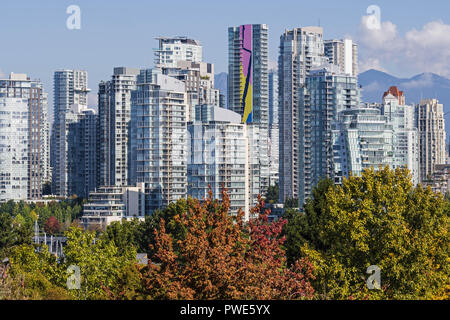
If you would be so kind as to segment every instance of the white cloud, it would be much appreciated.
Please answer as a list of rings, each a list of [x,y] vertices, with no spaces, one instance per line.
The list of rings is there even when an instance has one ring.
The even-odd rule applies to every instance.
[[[358,33],[358,41],[361,47],[360,65],[361,70],[366,70],[372,66],[377,69],[388,69],[389,66],[395,65],[399,70],[403,70],[409,73],[413,73],[432,72],[443,76],[450,77],[450,25],[447,25],[441,21],[433,21],[426,24],[420,30],[414,29],[406,32],[404,36],[399,35],[396,25],[388,21],[382,22],[379,29],[368,28],[368,16],[364,16],[361,21]]]
[[[379,59],[371,57],[359,62],[359,72],[361,72],[361,73],[371,69],[379,70],[380,71],[387,72],[387,71],[381,64]]]

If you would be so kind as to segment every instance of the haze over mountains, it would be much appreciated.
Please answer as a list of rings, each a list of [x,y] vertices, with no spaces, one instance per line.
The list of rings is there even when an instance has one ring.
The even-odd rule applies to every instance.
[[[219,89],[221,94],[223,94],[225,97],[225,106],[227,106],[227,88],[228,74],[225,72],[221,72],[223,73],[216,74],[215,77],[215,88]]]

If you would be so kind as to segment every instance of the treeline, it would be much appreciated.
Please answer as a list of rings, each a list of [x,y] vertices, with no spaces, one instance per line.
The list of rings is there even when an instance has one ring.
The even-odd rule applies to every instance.
[[[283,218],[270,222],[262,200],[251,211],[253,218],[248,223],[244,221],[242,211],[230,216],[228,195],[224,192],[222,201],[213,200],[211,194],[204,202],[194,199],[180,200],[140,222],[136,220],[112,223],[103,233],[85,232],[73,225],[66,233],[65,261],[58,261],[44,249],[37,253],[33,245],[27,244],[11,247],[7,252],[9,264],[0,283],[5,289],[3,299],[447,299],[450,286],[448,222],[450,205],[442,196],[420,186],[414,188],[407,170],[386,168],[378,171],[366,170],[361,177],[349,177],[338,187],[328,180],[321,181],[305,205],[303,213],[289,208]],[[369,290],[367,268],[374,265],[381,270],[380,289]],[[135,257],[138,252],[148,254],[148,264],[140,264]],[[80,272],[79,278],[66,272],[70,266],[76,266]],[[79,287],[68,287],[67,278],[78,281]]]
[[[56,201],[49,202],[48,204],[40,203],[33,203],[29,204],[22,201],[18,202],[11,201],[0,204],[0,253],[6,248],[16,245],[23,244],[30,244],[34,233],[34,227],[36,219],[38,220],[39,229],[41,232],[45,231],[50,234],[54,234],[63,233],[68,230],[74,221],[82,215],[82,199],[71,199],[58,202]]]

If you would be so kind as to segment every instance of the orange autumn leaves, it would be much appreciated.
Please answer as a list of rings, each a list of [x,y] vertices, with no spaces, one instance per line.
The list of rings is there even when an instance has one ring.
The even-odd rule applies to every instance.
[[[261,212],[264,205],[262,199],[251,211],[251,216],[257,217],[248,223],[244,223],[242,211],[233,217],[229,213],[229,198],[225,190],[222,195],[222,201],[213,200],[211,191],[203,202],[192,199],[188,200],[188,212],[175,216],[174,221],[186,232],[177,238],[166,232],[165,221],[161,220],[159,228],[155,230],[155,242],[152,249],[155,253],[150,261],[148,270],[144,271],[143,278],[146,292],[155,299],[225,299],[307,299],[313,297],[314,291],[310,283],[313,278],[311,264],[306,260],[298,260],[292,268],[287,266],[285,252],[282,247],[286,239],[280,235],[286,220],[281,219],[274,222],[268,222],[268,212]]]

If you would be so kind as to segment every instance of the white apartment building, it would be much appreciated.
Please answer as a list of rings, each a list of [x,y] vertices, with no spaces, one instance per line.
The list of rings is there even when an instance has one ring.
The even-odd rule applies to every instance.
[[[388,122],[386,116],[383,115],[381,106],[376,104],[364,104],[357,107],[342,110],[338,116],[340,120],[333,125],[332,136],[333,164],[334,170],[333,174],[334,182],[338,184],[342,183],[344,177],[348,178],[350,174],[354,176],[361,176],[362,171],[366,169],[373,168],[377,170],[381,167],[388,166],[392,168],[394,159],[393,130],[392,123]]]
[[[250,193],[247,179],[248,173],[248,141],[246,125],[241,123],[241,116],[233,111],[209,105],[196,106],[196,120],[188,123],[188,130],[190,142],[188,152],[188,196],[201,200],[208,197],[209,188],[211,188],[214,199],[222,200],[222,191],[226,187],[230,200],[230,214],[236,214],[241,208],[248,220]]]
[[[0,97],[0,202],[5,202],[11,200],[28,200],[28,186],[29,182],[28,169],[29,163],[28,159],[29,153],[29,116],[28,99],[20,98],[10,98]]]
[[[160,37],[156,39],[159,41],[159,48],[155,52],[155,64],[157,68],[166,67],[173,68],[177,67],[177,61],[202,62],[203,60],[203,48],[200,41],[187,38],[188,37],[181,36],[179,37]]]
[[[176,67],[161,67],[162,73],[175,78],[185,83],[185,87],[187,95],[188,110],[187,119],[189,122],[195,118],[195,106],[205,104],[220,106],[220,91],[214,88],[214,64],[202,62],[177,61]]]
[[[412,177],[412,181],[416,186],[419,182],[419,139],[418,131],[415,124],[415,105],[404,105],[404,98],[399,98],[391,93],[387,92],[383,99],[382,110],[382,114],[386,117],[386,121],[392,125],[393,135],[392,139],[393,149],[393,156],[392,169],[406,167],[410,170]],[[403,104],[399,104],[399,100],[403,102]]]
[[[279,91],[278,71],[273,69],[269,71],[269,129],[268,133],[269,139],[268,143],[269,151],[269,185],[276,185],[279,181],[279,143],[280,145],[279,136],[279,98],[278,89]]]
[[[98,165],[97,170],[99,177],[99,184],[103,186],[125,186],[129,185],[129,139],[131,115],[131,92],[136,89],[137,77],[140,71],[139,69],[123,67],[118,67],[113,70],[112,80],[105,82],[101,82],[99,85],[98,123],[97,140],[98,149],[97,153],[98,157]]]
[[[280,38],[280,52],[278,64],[279,98],[279,139],[280,143],[279,154],[279,168],[280,202],[282,203],[289,198],[299,198],[304,191],[299,189],[300,183],[299,179],[302,172],[299,172],[300,160],[300,146],[304,144],[300,139],[299,135],[300,125],[300,102],[303,98],[303,88],[306,82],[306,78],[309,74],[311,69],[324,65],[328,60],[325,56],[324,52],[323,27],[310,27],[295,28],[291,30],[286,30]]]
[[[416,109],[417,124],[419,132],[419,147],[420,183],[432,178],[436,165],[446,163],[445,124],[443,106],[437,99],[425,99],[420,102]]]
[[[324,40],[324,52],[329,61],[329,63],[334,64],[339,66],[341,72],[357,77],[358,75],[358,48],[357,44],[350,39],[345,39],[341,40]]]
[[[134,187],[128,186],[118,186],[100,187],[90,193],[88,203],[83,205],[83,215],[81,219],[82,224],[86,230],[87,229],[92,226],[98,226],[104,229],[113,222],[125,219],[129,220],[135,218],[143,220],[145,215],[145,192],[144,184],[138,184]]]
[[[187,186],[187,102],[184,82],[162,74],[160,69],[141,70],[139,77],[136,90],[132,92],[132,105],[131,160],[130,169],[132,173],[131,180],[132,185],[136,182],[145,183],[146,203],[145,211],[149,214],[155,210],[163,208],[175,201],[186,198]]]
[[[298,126],[298,135],[299,163],[298,174],[299,204],[301,208],[306,200],[311,196],[314,189],[321,179],[334,177],[333,125],[338,121],[338,116],[340,112],[357,108],[360,100],[356,77],[340,72],[337,65],[327,64],[319,68],[311,69],[306,79],[306,84],[300,96]]]
[[[42,195],[42,191],[44,183],[48,182],[51,176],[49,147],[50,149],[47,103],[47,95],[40,80],[32,80],[25,74],[17,74],[11,73],[8,79],[0,79],[0,97],[9,98],[17,98],[26,99],[28,103],[29,118],[28,137],[29,142],[28,145],[28,190],[27,199],[32,200],[41,199]]]

